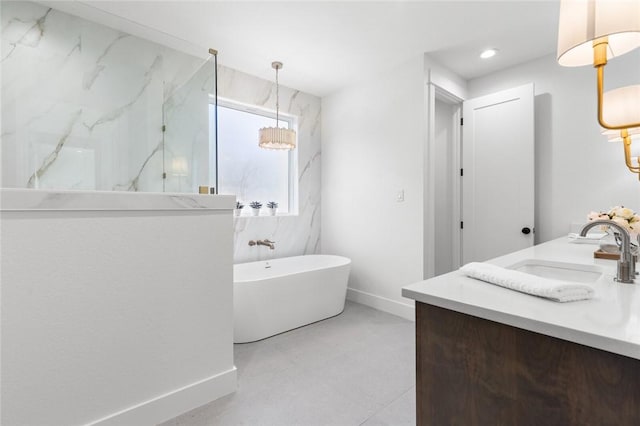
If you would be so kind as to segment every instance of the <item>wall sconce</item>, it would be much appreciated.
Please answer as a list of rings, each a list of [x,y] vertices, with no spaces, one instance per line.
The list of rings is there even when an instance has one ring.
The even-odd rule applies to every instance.
[[[259,147],[266,149],[287,150],[293,150],[296,146],[296,133],[293,129],[283,128],[279,127],[279,89],[278,72],[283,66],[282,62],[272,62],[272,68],[274,68],[276,73],[276,123],[275,127],[267,127],[259,129]]]
[[[558,40],[558,63],[563,66],[580,66],[593,64],[597,71],[598,119],[601,126],[607,129],[621,129],[635,127],[640,127],[640,102],[637,97],[640,92],[640,85],[626,87],[603,94],[604,78],[604,68],[608,60],[626,53],[640,46],[640,2],[626,0],[561,0]],[[636,109],[621,116],[608,111],[610,108],[623,109],[625,103],[635,104]]]
[[[640,46],[640,1],[632,0],[561,0],[558,39],[558,63],[563,66],[580,66],[592,64],[597,69],[597,98],[598,122],[604,128],[615,132],[605,132],[609,140],[623,140],[627,167],[634,173],[640,173],[640,164],[633,166],[630,160],[631,136],[635,134],[635,128],[640,128],[640,85],[633,85],[620,88],[604,93],[604,69],[609,59],[622,55]]]

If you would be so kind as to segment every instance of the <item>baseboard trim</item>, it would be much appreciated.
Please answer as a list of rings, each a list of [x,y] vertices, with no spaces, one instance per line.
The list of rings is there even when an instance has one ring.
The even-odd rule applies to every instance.
[[[115,425],[154,425],[171,419],[177,416],[235,391],[237,387],[237,371],[235,365],[232,369],[178,389],[123,410],[112,414],[90,423],[90,425],[108,426]]]
[[[415,321],[415,307],[412,305],[406,304],[380,296],[354,289],[349,287],[347,290],[347,300],[362,304],[403,318],[411,321]]]

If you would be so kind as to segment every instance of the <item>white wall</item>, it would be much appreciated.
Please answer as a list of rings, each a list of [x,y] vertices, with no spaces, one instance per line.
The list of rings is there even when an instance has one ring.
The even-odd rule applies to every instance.
[[[630,173],[625,166],[622,145],[609,143],[601,136],[596,116],[596,72],[593,67],[569,68],[559,66],[553,54],[485,77],[469,81],[469,97],[475,97],[531,82],[535,83],[536,183],[536,242],[542,242],[568,234],[571,223],[583,223],[590,210],[604,210],[616,205],[624,205],[638,211],[640,207],[640,184],[637,176]],[[605,70],[605,90],[631,84],[640,84],[640,49],[621,57],[610,61]]]
[[[403,285],[423,279],[422,265],[426,275],[432,273],[427,261],[435,257],[429,248],[428,205],[422,206],[421,201],[432,190],[435,196],[437,165],[432,162],[439,152],[428,153],[424,147],[428,114],[425,110],[425,80],[438,82],[455,96],[466,99],[533,82],[536,87],[536,243],[565,235],[570,231],[571,224],[584,222],[587,212],[622,204],[640,211],[639,180],[624,167],[622,147],[608,143],[601,137],[596,119],[595,71],[592,67],[566,68],[558,66],[553,54],[470,82],[461,80],[425,55],[424,60],[416,59],[400,65],[390,72],[368,77],[362,82],[323,99],[322,227],[321,238],[323,252],[343,255],[354,259],[348,297],[408,317],[400,291]],[[606,73],[606,89],[639,83],[640,51],[609,62]],[[395,203],[396,191],[405,188],[406,203]],[[423,176],[423,162],[434,165],[433,169]],[[435,107],[431,117],[435,125],[437,111]]]
[[[107,419],[106,424],[156,424],[236,390],[236,374],[233,362],[232,215],[233,197],[102,192],[49,192],[33,190],[2,190],[1,233],[1,321],[2,425],[66,425],[85,424]]]
[[[467,99],[468,96],[467,81],[441,64],[426,52],[424,55],[424,71],[426,80],[451,96],[461,99]]]
[[[349,297],[397,314],[412,318],[412,302],[401,297],[401,288],[405,285],[421,280],[423,272],[423,154],[425,115],[423,57],[419,56],[383,74],[369,76],[357,86],[348,88],[322,99],[322,217],[321,244],[323,253],[342,255],[352,259],[352,270],[349,282]],[[404,191],[405,202],[396,202],[397,192]]]

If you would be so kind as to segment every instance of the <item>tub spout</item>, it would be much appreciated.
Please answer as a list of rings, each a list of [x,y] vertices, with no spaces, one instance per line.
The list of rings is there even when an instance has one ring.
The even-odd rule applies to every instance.
[[[275,242],[268,239],[264,239],[266,240],[260,240],[256,241],[257,246],[258,245],[261,245],[269,247],[271,250],[275,249]]]

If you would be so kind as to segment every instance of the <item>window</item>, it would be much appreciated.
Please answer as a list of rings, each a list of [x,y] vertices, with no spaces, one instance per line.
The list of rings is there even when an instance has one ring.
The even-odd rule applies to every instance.
[[[253,201],[260,201],[265,207],[268,201],[278,202],[278,213],[295,213],[294,202],[295,183],[294,174],[295,151],[266,150],[258,147],[258,134],[260,127],[275,127],[275,113],[259,110],[225,100],[218,100],[218,193],[223,194],[233,194],[246,206]],[[280,114],[278,126],[290,128],[295,125],[293,117]],[[210,105],[210,115],[213,119],[214,107]]]

